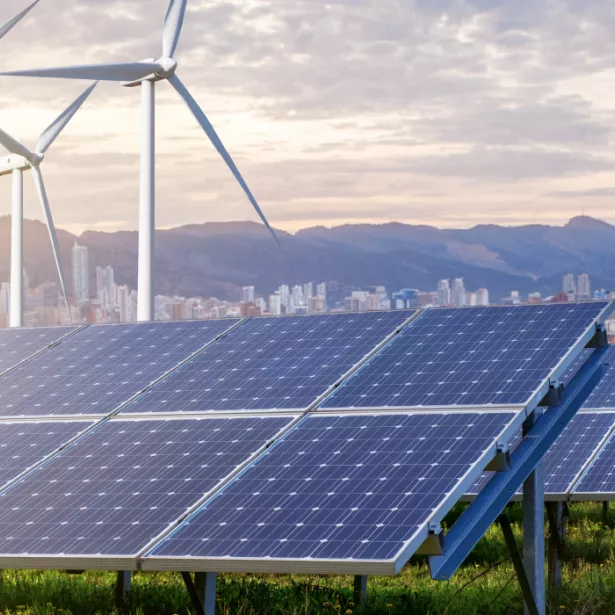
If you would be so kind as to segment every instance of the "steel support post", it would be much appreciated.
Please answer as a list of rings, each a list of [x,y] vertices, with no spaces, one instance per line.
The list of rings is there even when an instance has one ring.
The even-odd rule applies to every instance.
[[[131,571],[118,571],[115,592],[115,598],[116,608],[119,610],[125,610],[129,605],[129,598],[131,587]]]
[[[189,572],[183,572],[181,573],[192,603],[192,615],[215,615],[216,601],[216,596],[217,574],[209,572],[206,573],[200,572],[195,573],[194,582]]]
[[[545,547],[544,524],[544,464],[541,460],[523,483],[523,521],[524,547],[523,551],[524,565],[533,596],[538,615],[545,615],[546,603],[545,580]],[[534,412],[525,422],[523,427],[524,437],[531,437],[530,433],[540,416],[538,407]],[[526,601],[524,611],[525,615],[529,615],[532,613]]]
[[[502,513],[498,518],[511,558],[524,598],[525,606],[525,611],[530,615],[540,615],[541,612],[536,603],[530,581],[527,575],[522,556],[519,552],[513,532],[508,518],[506,514]]]
[[[565,544],[565,524],[566,520],[564,506],[564,502],[549,502],[546,504],[549,527],[548,561],[547,566],[548,572],[547,576],[549,589],[552,596],[557,596],[561,586],[561,554]]]
[[[354,577],[354,602],[357,607],[361,607],[366,603],[367,597],[367,590],[368,576],[362,575],[358,575]]]
[[[608,501],[604,501],[602,507],[602,513],[603,521],[604,525],[608,525],[609,518],[609,514],[610,502]]]

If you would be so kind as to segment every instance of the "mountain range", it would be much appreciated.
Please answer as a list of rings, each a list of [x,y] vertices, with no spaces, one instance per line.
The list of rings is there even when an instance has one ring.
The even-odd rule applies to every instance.
[[[469,229],[446,229],[401,223],[346,225],[331,228],[319,227],[306,228],[294,234],[278,231],[282,248],[278,247],[263,227],[251,222],[197,224],[156,231],[156,289],[159,294],[190,296],[215,296],[221,299],[239,300],[242,286],[253,285],[265,295],[283,284],[334,281],[343,292],[383,284],[387,289],[414,288],[434,291],[439,279],[463,277],[467,289],[488,288],[494,301],[506,296],[514,289],[525,293],[538,291],[547,296],[561,290],[563,273],[590,273],[593,288],[615,289],[615,226],[591,217],[578,216],[563,226],[533,225],[517,226],[479,225]],[[93,289],[96,265],[110,265],[115,269],[116,282],[136,287],[138,234],[130,231],[107,232],[89,231],[77,236],[60,229],[57,234],[68,277],[70,273],[71,248],[76,241],[88,247]],[[47,280],[57,281],[57,277],[45,227],[41,222],[27,220],[25,226],[25,266],[33,286]],[[8,280],[10,256],[10,216],[0,217],[0,280]]]

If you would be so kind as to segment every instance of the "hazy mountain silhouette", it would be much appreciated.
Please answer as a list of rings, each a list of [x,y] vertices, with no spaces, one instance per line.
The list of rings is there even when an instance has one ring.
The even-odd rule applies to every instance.
[[[293,235],[279,231],[282,247],[281,251],[263,227],[252,222],[195,224],[157,232],[156,289],[158,293],[239,299],[241,286],[254,284],[260,292],[267,293],[284,283],[335,281],[346,288],[385,285],[389,290],[405,287],[433,290],[441,278],[464,277],[468,290],[487,286],[495,300],[505,296],[514,288],[522,292],[539,291],[546,295],[560,291],[562,274],[588,272],[592,277],[593,287],[615,288],[615,226],[593,218],[581,216],[572,219],[565,226],[531,225],[516,227],[481,225],[465,230],[452,230],[393,223],[378,225],[347,225],[331,228],[317,227],[305,229]],[[76,240],[89,248],[93,287],[96,266],[110,264],[115,268],[117,282],[137,286],[137,232],[87,232],[78,237],[59,229],[59,240],[66,269],[70,276],[70,250]],[[45,227],[39,222],[27,221],[25,227],[25,265],[33,285],[57,278]],[[10,217],[0,217],[0,281],[9,278]]]

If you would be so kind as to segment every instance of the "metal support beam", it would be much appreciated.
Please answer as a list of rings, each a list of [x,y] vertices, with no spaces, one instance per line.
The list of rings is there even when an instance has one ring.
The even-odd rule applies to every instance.
[[[182,572],[181,574],[185,584],[192,603],[192,615],[215,615],[217,574],[209,572],[207,573],[199,572],[195,573],[194,582],[189,572]]]
[[[609,511],[610,505],[609,501],[604,501],[602,507],[602,517],[603,523],[604,525],[608,525],[609,519]]]
[[[552,596],[557,596],[561,586],[561,554],[565,544],[565,511],[563,502],[548,502],[546,505],[549,528],[548,561],[547,566],[548,572],[547,576],[549,589]]]
[[[115,592],[115,602],[117,610],[124,610],[128,609],[129,605],[131,586],[131,571],[118,571]]]
[[[602,362],[605,349],[596,349],[565,389],[561,406],[549,409],[536,423],[511,456],[511,467],[509,471],[496,473],[450,529],[444,538],[444,555],[431,556],[429,560],[432,577],[438,580],[449,580],[454,573],[507,504],[540,461],[572,418],[583,404],[604,373]]]
[[[365,605],[367,598],[367,590],[368,576],[360,575],[354,576],[354,602],[356,607],[362,607]]]
[[[526,601],[524,609],[525,615],[545,615],[546,603],[545,578],[545,547],[544,524],[544,466],[541,460],[523,483],[523,520],[524,548],[523,552],[524,566],[533,598],[533,607]],[[532,438],[532,428],[540,419],[540,412],[538,408],[525,422],[523,428],[524,438]]]
[[[527,575],[521,554],[519,552],[513,532],[508,518],[506,514],[501,514],[498,518],[511,558],[524,598],[526,612],[530,615],[540,615],[534,596],[530,582]]]

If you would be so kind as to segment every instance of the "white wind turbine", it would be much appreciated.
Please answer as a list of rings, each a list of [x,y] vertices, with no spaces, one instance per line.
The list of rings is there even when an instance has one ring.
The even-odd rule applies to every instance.
[[[168,80],[186,103],[210,140],[229,168],[267,228],[278,242],[276,236],[252,193],[207,117],[176,74],[177,63],[173,56],[177,47],[183,23],[187,0],[171,0],[164,23],[162,53],[160,58],[131,63],[78,66],[5,72],[1,75],[118,81],[129,87],[142,86],[142,132],[139,222],[138,305],[138,321],[154,320],[154,242],[155,220],[155,82]]]
[[[23,327],[23,239],[24,212],[23,195],[23,172],[31,169],[48,231],[57,268],[62,291],[70,319],[71,315],[64,275],[55,228],[40,167],[49,148],[88,97],[96,85],[95,83],[87,88],[65,111],[53,121],[41,135],[33,151],[31,151],[16,139],[0,129],[0,143],[12,154],[0,159],[0,176],[12,174],[13,180],[12,205],[11,256],[10,323],[11,327]]]

